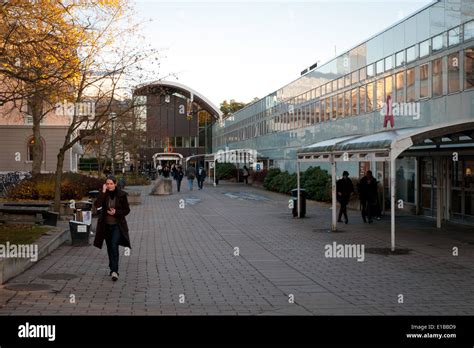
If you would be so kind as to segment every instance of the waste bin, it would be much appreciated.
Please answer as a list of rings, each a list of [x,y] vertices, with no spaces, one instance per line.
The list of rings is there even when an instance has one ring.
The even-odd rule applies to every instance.
[[[69,221],[69,225],[70,229],[72,244],[73,246],[88,245],[89,245],[90,227],[92,226],[88,224],[83,222],[72,220],[73,221]]]
[[[307,194],[305,190],[300,188],[300,197],[301,201],[300,206],[300,217],[305,217],[306,211],[306,198]],[[298,214],[298,197],[297,199],[298,193],[298,188],[291,190],[291,194],[293,201],[293,206],[292,213],[295,218]]]

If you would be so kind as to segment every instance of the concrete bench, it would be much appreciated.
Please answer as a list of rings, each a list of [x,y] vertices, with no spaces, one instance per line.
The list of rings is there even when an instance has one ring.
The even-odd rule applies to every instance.
[[[50,211],[50,205],[44,206],[34,206],[34,203],[25,203],[24,205],[21,203],[8,203],[0,206],[0,223],[13,222],[33,222],[36,224],[46,224],[56,226],[59,214]],[[32,215],[35,217],[32,219],[25,219],[25,216],[30,216]]]
[[[168,195],[172,194],[172,181],[174,180],[167,178],[160,178],[155,185],[152,190],[151,189],[150,195]]]

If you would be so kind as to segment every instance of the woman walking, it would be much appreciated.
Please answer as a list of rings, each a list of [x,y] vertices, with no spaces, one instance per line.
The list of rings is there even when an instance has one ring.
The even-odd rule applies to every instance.
[[[99,214],[94,245],[102,250],[103,241],[106,240],[107,249],[109,260],[110,275],[113,281],[118,280],[119,274],[118,270],[119,262],[119,246],[127,247],[131,249],[128,226],[125,217],[130,211],[126,192],[119,189],[115,177],[109,176],[106,180],[101,192],[93,205],[98,209]]]

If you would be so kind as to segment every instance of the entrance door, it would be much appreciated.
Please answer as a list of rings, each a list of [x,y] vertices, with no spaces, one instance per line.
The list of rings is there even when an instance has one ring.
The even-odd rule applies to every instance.
[[[464,157],[452,163],[451,187],[451,215],[453,220],[470,223],[474,223],[474,157]]]
[[[438,167],[436,159],[433,157],[422,157],[420,161],[421,181],[421,213],[427,216],[436,217],[437,201],[437,197],[436,193],[438,181]]]

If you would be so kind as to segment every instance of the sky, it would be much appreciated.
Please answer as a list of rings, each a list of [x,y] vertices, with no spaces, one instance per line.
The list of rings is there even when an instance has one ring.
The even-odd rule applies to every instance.
[[[353,47],[433,1],[429,0],[361,0],[331,1],[327,0],[287,1],[189,1],[135,0],[135,7],[139,20],[146,21],[142,33],[148,42],[161,52],[159,77],[184,84],[202,94],[217,106],[224,100],[234,99],[243,102],[249,102],[256,97],[262,98],[298,78],[303,70],[317,62],[319,66],[334,57]]]

